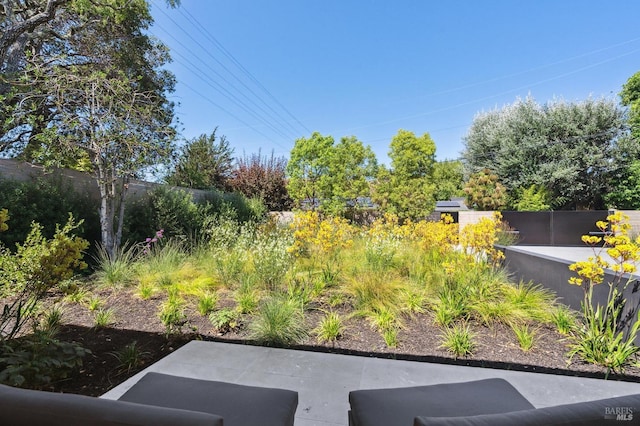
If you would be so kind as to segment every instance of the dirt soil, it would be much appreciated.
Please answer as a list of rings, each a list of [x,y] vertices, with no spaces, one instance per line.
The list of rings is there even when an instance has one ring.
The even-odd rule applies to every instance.
[[[111,308],[114,312],[114,323],[106,328],[94,329],[93,313],[84,304],[67,302],[64,306],[64,324],[59,335],[60,340],[75,341],[93,352],[83,360],[83,367],[63,382],[55,383],[51,390],[97,396],[104,393],[137,372],[194,339],[208,340],[244,344],[255,344],[249,339],[246,327],[224,334],[219,333],[206,318],[193,311],[187,310],[187,321],[183,324],[181,333],[167,334],[157,315],[162,300],[158,297],[143,301],[131,291],[107,289],[93,292],[105,302],[103,308]],[[398,348],[388,348],[380,334],[363,318],[354,317],[346,321],[346,333],[334,344],[319,344],[313,334],[302,344],[293,348],[297,349],[461,365],[601,378],[605,376],[605,369],[575,359],[569,364],[566,354],[568,350],[567,338],[550,328],[538,328],[537,340],[532,350],[525,352],[521,350],[512,331],[504,325],[496,325],[491,328],[479,325],[471,325],[476,346],[472,356],[457,359],[441,347],[441,329],[435,325],[431,314],[420,314],[406,320],[398,336]],[[137,368],[123,372],[117,359],[113,354],[135,341],[140,349],[143,361]],[[611,374],[608,379],[640,382],[640,367],[628,367],[623,375]],[[308,311],[305,319],[312,330],[324,313],[319,308]],[[218,306],[228,303],[223,296]]]

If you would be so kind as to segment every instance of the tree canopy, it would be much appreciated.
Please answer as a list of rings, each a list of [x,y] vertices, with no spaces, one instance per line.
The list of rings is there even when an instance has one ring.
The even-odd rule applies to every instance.
[[[499,109],[478,115],[464,140],[465,148],[462,158],[467,176],[484,169],[491,170],[506,187],[513,200],[517,203],[517,194],[525,194],[524,190],[534,185],[544,188],[549,194],[552,209],[604,208],[603,196],[609,188],[611,178],[617,168],[623,167],[637,157],[637,149],[624,141],[627,134],[625,113],[614,101],[605,99],[588,99],[582,102],[570,103],[558,100],[540,106],[530,97]]]
[[[336,144],[332,136],[324,136],[315,131],[310,138],[301,138],[296,141],[291,153],[287,168],[289,179],[287,188],[291,197],[300,207],[307,202],[313,206],[317,205],[323,210],[340,214],[349,206],[358,208],[358,199],[369,196],[369,183],[375,176],[377,165],[375,155],[369,146],[365,146],[354,137],[344,137]]]
[[[102,242],[109,255],[114,255],[120,243],[124,210],[124,197],[127,191],[129,179],[142,173],[148,167],[167,159],[172,151],[174,106],[167,96],[174,86],[174,76],[161,67],[169,61],[168,48],[145,32],[152,22],[149,3],[145,0],[18,0],[2,2],[0,53],[0,152],[40,164],[66,166],[93,172],[101,193],[101,214]]]
[[[227,190],[229,186],[229,180],[232,176],[233,162],[233,150],[224,136],[216,137],[216,129],[209,135],[203,134],[187,142],[183,145],[172,169],[165,179],[168,184],[176,186],[199,189],[212,189]]]
[[[629,121],[633,136],[638,141],[640,141],[640,71],[630,77],[624,85],[620,93],[621,103],[629,108]]]
[[[389,156],[391,160],[392,169],[381,168],[375,185],[373,198],[383,211],[394,213],[403,218],[417,219],[429,215],[435,206],[435,186],[433,180],[436,147],[428,132],[419,137],[412,132],[401,129],[393,138],[390,144]]]

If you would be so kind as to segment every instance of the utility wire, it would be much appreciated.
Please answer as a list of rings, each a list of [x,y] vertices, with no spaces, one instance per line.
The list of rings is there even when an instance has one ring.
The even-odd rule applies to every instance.
[[[262,117],[243,101],[219,83],[215,81],[212,77],[191,61],[184,55],[178,51],[173,51],[173,53],[181,58],[189,64],[189,65],[177,60],[176,61],[209,86],[235,104],[276,133],[285,139],[290,139],[291,135],[286,135],[283,131],[276,127],[266,119]],[[168,32],[162,26],[158,25],[158,28],[166,32],[172,39],[195,57],[196,57],[207,66],[203,61],[181,42]],[[217,74],[214,70],[213,72]]]
[[[308,133],[312,132],[297,118],[281,103],[274,96],[266,87],[259,82],[255,76],[251,73],[226,49],[196,18],[191,15],[189,11],[185,9],[183,14],[183,8],[179,8],[179,11],[184,17],[185,13],[188,17],[187,19],[191,18],[190,22],[198,26],[201,30],[228,59],[235,65],[270,98],[290,117]]]
[[[160,8],[158,9],[177,27],[185,34],[211,58],[246,89],[269,108],[273,110],[250,88],[241,80],[223,63],[219,60],[204,46],[169,15]],[[283,119],[275,117],[261,106],[252,100],[227,79],[207,64],[198,56],[198,59],[202,62],[227,84],[239,93],[249,102],[255,107],[261,110],[263,113],[280,126],[282,126]],[[180,42],[168,32],[164,30],[166,32],[184,48],[193,55],[196,56],[194,52]],[[300,133],[288,123],[285,120],[284,123],[290,127],[294,138]],[[286,137],[291,138],[291,136]]]
[[[183,82],[179,83],[206,101],[210,103],[232,117],[237,120],[268,140],[272,142],[276,145],[288,151],[288,148],[275,141],[256,128],[256,127],[249,124],[229,111],[213,101],[208,97],[203,95],[202,92],[195,89],[189,85]]]
[[[441,112],[447,111],[498,97],[532,87],[572,75],[619,59],[640,52],[640,49],[636,49],[629,52],[604,60],[567,72],[529,84],[495,94],[467,101],[450,106],[407,116],[361,126],[351,128],[344,131],[343,133],[348,133],[355,130],[380,126],[410,119],[417,118]]]

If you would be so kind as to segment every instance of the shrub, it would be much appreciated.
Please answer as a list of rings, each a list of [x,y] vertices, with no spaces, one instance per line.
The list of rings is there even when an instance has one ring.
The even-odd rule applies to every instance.
[[[47,177],[25,182],[21,182],[5,179],[0,179],[0,206],[13,214],[11,220],[9,229],[4,232],[0,231],[0,240],[9,250],[14,250],[15,244],[24,241],[31,231],[33,222],[40,223],[42,235],[46,238],[52,238],[56,231],[56,226],[66,222],[70,213],[79,220],[75,230],[75,234],[91,242],[100,240],[100,225],[97,204],[88,194],[77,192],[60,177]]]
[[[289,196],[286,186],[287,182],[286,177],[286,166],[287,160],[283,157],[274,157],[273,151],[270,157],[263,156],[259,153],[237,159],[237,163],[230,180],[230,184],[233,189],[243,194],[249,198],[257,198],[261,200],[269,211],[284,211],[293,208],[293,201]]]
[[[31,231],[23,244],[18,244],[15,255],[0,245],[0,289],[7,295],[12,296],[4,306],[0,315],[0,341],[13,338],[20,332],[24,325],[34,317],[38,303],[43,299],[48,291],[63,281],[71,278],[76,270],[84,269],[87,265],[82,261],[83,251],[89,245],[86,240],[72,235],[73,230],[78,226],[71,215],[67,222],[62,228],[58,227],[52,239],[45,239],[42,234],[42,227],[34,222]]]
[[[289,238],[282,233],[275,233],[258,236],[252,248],[252,254],[253,264],[256,276],[259,282],[263,284],[268,289],[273,290],[278,288],[283,282],[284,278],[292,263],[292,258],[288,251],[290,244]]]
[[[2,342],[0,344],[0,382],[12,386],[35,388],[42,388],[54,382],[67,378],[70,372],[82,365],[82,358],[91,352],[77,344],[59,341],[48,333],[37,330],[35,333],[25,338]]]
[[[213,312],[209,315],[209,319],[212,324],[217,330],[220,334],[224,334],[229,332],[239,327],[240,324],[239,319],[240,311],[230,308],[224,308]]]
[[[493,173],[489,169],[485,169],[471,175],[463,190],[466,195],[467,205],[478,210],[500,210],[506,205],[507,197],[506,188],[498,180],[498,176]]]
[[[252,338],[266,345],[283,346],[299,343],[308,336],[308,332],[304,320],[304,315],[299,305],[289,299],[281,297],[273,297],[264,301],[261,305],[256,316],[250,324],[250,334]]]

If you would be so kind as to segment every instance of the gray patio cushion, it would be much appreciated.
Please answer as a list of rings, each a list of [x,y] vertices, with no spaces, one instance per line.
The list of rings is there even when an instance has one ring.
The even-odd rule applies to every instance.
[[[211,414],[195,412],[150,406],[78,395],[47,392],[21,389],[0,385],[0,425],[23,426],[178,426],[223,426],[222,417]]]
[[[279,389],[248,386],[228,383],[187,378],[156,373],[148,373],[122,396],[120,400],[159,406],[205,412],[214,413],[223,417],[225,426],[250,426],[254,425],[269,426],[292,426],[298,402],[298,394],[294,391]]]
[[[508,413],[462,417],[417,417],[414,422],[414,426],[531,426],[545,425],[552,426],[599,426],[603,424],[640,425],[640,394],[614,398],[521,411]],[[617,422],[618,413],[622,416]]]
[[[352,391],[349,395],[351,424],[355,426],[409,426],[413,424],[415,417],[422,416],[438,417],[443,416],[470,416],[482,414],[493,414],[534,408],[513,386],[503,379],[487,379],[470,382],[456,383],[414,387]]]

